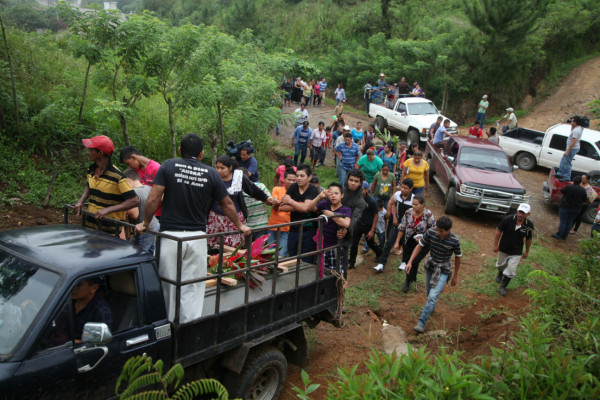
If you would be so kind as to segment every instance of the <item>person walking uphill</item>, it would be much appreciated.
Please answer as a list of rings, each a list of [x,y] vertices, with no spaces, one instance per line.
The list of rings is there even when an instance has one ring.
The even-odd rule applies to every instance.
[[[362,181],[362,195],[367,206],[363,212],[356,226],[352,232],[352,244],[350,252],[349,269],[355,268],[356,259],[360,240],[364,234],[368,245],[376,254],[378,258],[381,254],[381,249],[374,239],[376,227],[379,215],[376,200],[368,194],[371,185],[366,181]]]
[[[358,145],[354,143],[348,126],[344,126],[343,133],[344,142],[337,145],[335,149],[336,156],[339,160],[337,172],[339,177],[339,182],[341,185],[345,185],[349,171],[358,167],[357,163],[361,155]]]
[[[136,232],[143,233],[149,225],[162,198],[161,232],[181,238],[202,235],[206,232],[208,213],[214,201],[218,202],[224,213],[246,237],[251,234],[251,229],[240,222],[234,204],[229,196],[223,181],[215,169],[202,163],[204,142],[195,132],[182,137],[179,149],[182,158],[166,160],[161,166],[154,179],[153,186],[146,204],[144,220],[136,225]],[[204,277],[207,272],[207,258],[206,239],[182,241],[181,281]],[[205,282],[181,286],[180,323],[188,322],[198,318],[202,315],[205,287]],[[159,276],[173,281],[177,280],[177,241],[161,238],[160,245]],[[170,322],[175,320],[176,286],[163,282],[163,292]]]
[[[90,139],[82,139],[82,143],[87,149],[88,158],[94,162],[87,170],[87,182],[82,195],[74,207],[75,214],[80,216],[85,200],[89,198],[88,212],[95,213],[94,217],[87,215],[85,219],[85,225],[94,228],[98,227],[98,221],[108,218],[124,221],[127,210],[138,207],[140,203],[139,199],[121,171],[112,164],[111,156],[114,152],[114,145],[111,139],[106,136],[96,136]],[[113,234],[117,231],[117,227],[105,221],[102,227],[103,231]]]
[[[484,94],[478,105],[478,110],[477,114],[476,119],[480,124],[480,129],[483,129],[484,124],[486,115],[486,112],[489,106],[488,98],[487,94]]]
[[[494,239],[493,251],[498,254],[496,265],[498,271],[496,282],[501,284],[499,291],[502,296],[506,296],[506,288],[509,283],[516,275],[518,263],[523,259],[527,259],[532,242],[534,226],[532,222],[528,219],[531,209],[529,204],[523,203],[518,206],[517,214],[508,215],[502,219],[498,226]],[[525,252],[523,252],[523,245],[525,241]]]
[[[308,144],[312,137],[312,131],[309,127],[309,121],[304,121],[302,125],[297,127],[292,135],[292,139],[291,146],[295,148],[294,159],[294,165],[298,165],[298,157],[300,154],[300,164],[304,163],[306,156],[308,148]]]
[[[425,263],[425,271],[426,275],[425,280],[427,296],[427,301],[422,313],[414,330],[418,333],[423,333],[428,320],[435,308],[437,300],[443,289],[449,279],[452,286],[457,284],[462,255],[461,251],[460,240],[457,236],[451,233],[452,221],[448,216],[442,216],[436,222],[436,227],[425,232],[412,254],[410,259],[406,267],[406,272],[410,273],[414,261],[424,247],[430,246],[430,255]],[[453,275],[451,257],[454,252],[455,258],[455,268]]]

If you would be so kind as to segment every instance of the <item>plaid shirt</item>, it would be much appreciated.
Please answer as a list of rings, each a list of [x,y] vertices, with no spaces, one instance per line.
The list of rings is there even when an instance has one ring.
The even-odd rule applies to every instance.
[[[112,331],[112,312],[104,298],[100,295],[95,295],[93,299],[78,313],[75,314],[74,319],[74,325],[75,339],[81,339],[82,334],[85,323],[89,322],[106,323]]]

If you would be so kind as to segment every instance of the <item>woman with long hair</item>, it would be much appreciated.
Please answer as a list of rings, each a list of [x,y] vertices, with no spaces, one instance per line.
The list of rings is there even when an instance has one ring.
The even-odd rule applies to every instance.
[[[242,192],[269,205],[273,205],[277,203],[272,197],[269,197],[261,190],[244,174],[242,170],[237,169],[237,161],[227,155],[223,155],[217,158],[216,164],[216,168],[227,189],[229,195],[235,206],[239,218],[244,224],[247,217],[247,211]],[[208,216],[207,234],[232,231],[238,231],[235,226],[224,214],[219,204],[214,202]],[[243,241],[243,234],[237,234],[229,235],[224,238],[224,244],[229,246],[236,247]],[[210,248],[217,246],[220,242],[219,236],[208,239],[207,243]]]
[[[399,248],[401,242],[403,251],[402,256],[402,263],[398,269],[404,270],[406,265],[419,241],[423,234],[428,230],[435,227],[435,220],[433,214],[430,210],[425,208],[425,198],[419,194],[413,196],[413,207],[406,211],[398,227],[398,234],[393,249],[396,252]],[[406,274],[406,279],[402,289],[403,292],[407,292],[411,283],[416,281],[419,263],[425,257],[430,249],[425,246],[413,261],[410,273]]]

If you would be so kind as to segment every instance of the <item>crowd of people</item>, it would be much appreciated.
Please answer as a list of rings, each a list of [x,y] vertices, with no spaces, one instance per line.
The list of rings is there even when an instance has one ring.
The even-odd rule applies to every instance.
[[[78,213],[89,200],[87,225],[95,226],[106,217],[136,222],[141,245],[145,250],[154,251],[154,237],[146,230],[159,231],[182,238],[204,234],[231,232],[223,238],[224,244],[236,247],[247,237],[269,236],[268,243],[277,243],[280,257],[291,257],[301,254],[304,262],[316,263],[318,239],[325,250],[321,255],[324,268],[335,270],[347,280],[349,269],[356,268],[359,248],[363,240],[362,254],[373,251],[375,255],[374,271],[383,274],[392,252],[402,257],[398,270],[406,276],[402,291],[407,292],[416,279],[419,266],[424,259],[427,302],[414,330],[422,333],[445,284],[457,285],[461,256],[460,239],[452,233],[452,220],[446,216],[436,217],[426,205],[426,194],[429,188],[429,166],[418,146],[380,141],[371,123],[365,130],[360,120],[350,129],[342,109],[345,98],[342,84],[334,91],[338,105],[330,125],[321,120],[313,131],[310,126],[307,106],[321,104],[326,87],[326,80],[304,82],[300,77],[285,81],[286,102],[296,101],[301,105],[294,112],[296,125],[290,141],[295,153],[275,169],[272,191],[261,180],[252,148],[242,147],[237,157],[223,155],[217,158],[215,168],[202,164],[203,140],[194,133],[182,137],[180,149],[181,158],[166,160],[162,165],[142,155],[135,147],[127,146],[120,151],[120,161],[129,167],[123,174],[111,162],[114,144],[107,136],[100,136],[82,140],[92,164],[88,171],[87,185],[75,208]],[[527,257],[532,242],[533,224],[529,219],[531,207],[523,203],[516,214],[506,216],[498,225],[494,243],[497,261],[499,292],[504,295],[521,259]],[[182,280],[206,275],[206,257],[219,245],[220,237],[184,241]],[[200,317],[204,282],[182,287],[180,322],[185,322]],[[159,271],[162,277],[175,280],[177,246],[174,240],[162,240]],[[469,130],[469,136],[482,139],[485,132],[491,142],[498,142],[497,129],[483,130],[488,101],[485,94],[479,104],[476,121]],[[584,196],[589,205],[595,195],[585,177],[565,189],[564,202],[582,203]],[[581,211],[567,205],[561,206],[561,225],[556,237],[564,238],[571,228],[576,230],[579,226],[575,220]],[[322,187],[315,169],[326,167],[326,153],[333,150],[337,181]],[[448,136],[449,121],[440,117],[429,129],[429,138],[435,146]],[[174,285],[165,284],[164,291],[170,318],[174,318]],[[327,216],[320,239],[314,217]],[[508,127],[517,121],[510,107],[506,116]],[[116,228],[107,223],[101,228],[113,234]],[[600,231],[600,212],[593,227]],[[399,86],[404,90],[408,86],[403,78]],[[383,73],[378,86],[386,82]]]

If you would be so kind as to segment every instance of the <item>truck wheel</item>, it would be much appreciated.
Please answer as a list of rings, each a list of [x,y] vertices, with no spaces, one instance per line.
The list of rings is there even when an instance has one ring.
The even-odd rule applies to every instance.
[[[374,125],[375,129],[381,132],[387,127],[387,124],[384,118],[380,116],[377,116],[375,120]]]
[[[599,203],[595,202],[587,206],[586,210],[583,215],[582,217],[582,221],[589,224],[593,224],[596,215],[596,211],[598,207]]]
[[[435,176],[436,172],[433,165],[433,157],[431,153],[428,154],[427,160],[429,167],[429,174],[430,182],[433,181],[433,177]]]
[[[516,159],[516,163],[519,168],[523,170],[529,171],[533,170],[536,165],[536,161],[534,156],[531,154],[526,152],[522,152],[517,155]]]
[[[600,186],[600,171],[596,170],[594,170],[589,173],[589,182],[592,186],[596,186],[596,187]]]
[[[273,400],[278,398],[283,391],[287,376],[287,363],[283,354],[277,349],[273,347],[263,347],[252,351],[245,364],[241,373],[237,374],[230,372],[226,377],[224,383],[228,390],[230,398],[241,398],[247,400]]]
[[[415,129],[409,129],[408,133],[407,134],[407,145],[410,149],[410,147],[413,143],[417,143],[415,144],[420,145],[420,140],[418,131]]]
[[[455,214],[456,212],[456,188],[454,187],[450,187],[448,191],[445,206],[445,213],[451,215]]]

